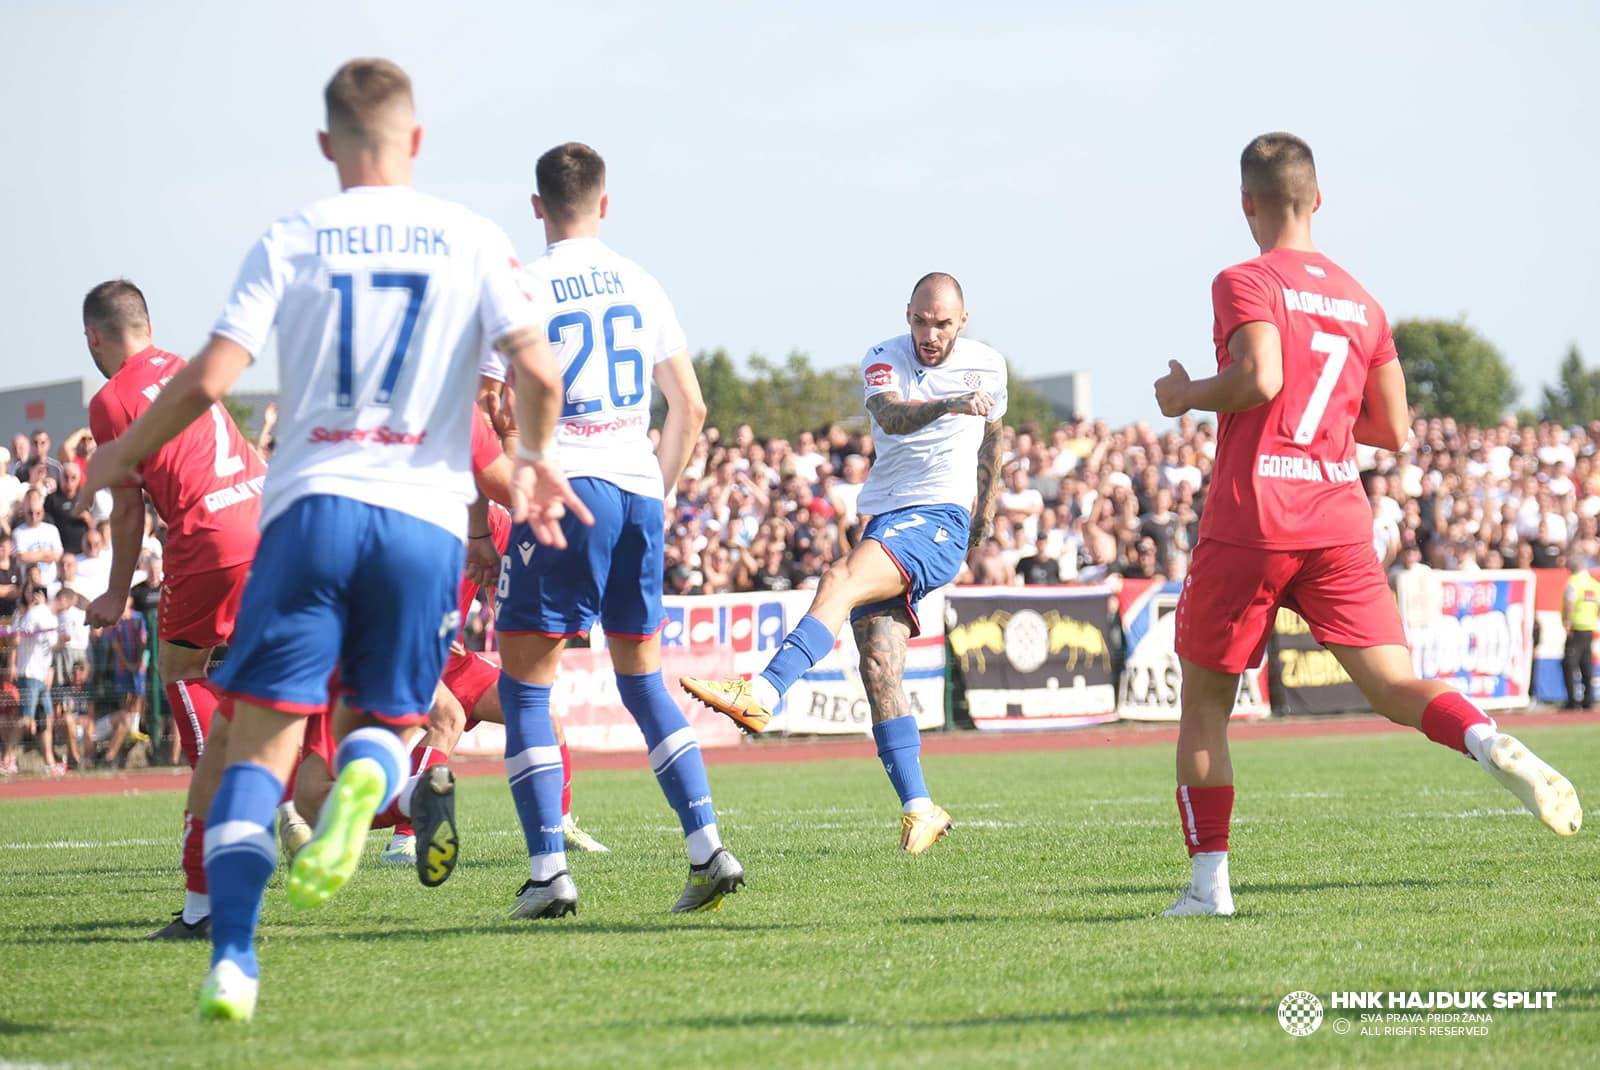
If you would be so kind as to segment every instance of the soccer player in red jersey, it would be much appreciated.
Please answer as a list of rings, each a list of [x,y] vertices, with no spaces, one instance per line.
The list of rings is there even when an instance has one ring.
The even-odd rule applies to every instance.
[[[144,536],[146,496],[168,528],[159,619],[158,668],[186,759],[194,770],[184,820],[182,856],[187,888],[183,912],[151,938],[208,937],[209,902],[203,864],[204,816],[222,770],[220,746],[212,762],[203,760],[220,696],[205,675],[213,648],[228,643],[259,534],[259,495],[266,467],[219,404],[138,466],[134,480],[112,489],[111,539],[112,563],[109,588],[87,608],[91,624],[111,625],[122,617]],[[137,286],[123,278],[98,284],[85,297],[81,314],[90,355],[108,380],[90,402],[90,431],[99,445],[117,439],[187,362],[154,346],[146,300]]]
[[[1154,387],[1160,409],[1171,418],[1195,408],[1219,413],[1217,454],[1196,548],[1178,607],[1176,647],[1184,670],[1177,761],[1177,804],[1192,865],[1191,883],[1167,915],[1231,915],[1234,911],[1227,866],[1228,830],[1235,791],[1226,734],[1241,671],[1259,662],[1280,605],[1304,617],[1314,637],[1333,653],[1378,713],[1471,757],[1557,834],[1572,835],[1581,827],[1581,808],[1572,785],[1453,688],[1416,677],[1394,598],[1370,544],[1370,511],[1354,458],[1357,443],[1397,452],[1407,442],[1409,421],[1404,378],[1384,311],[1356,280],[1314,248],[1310,220],[1321,203],[1311,148],[1295,135],[1271,132],[1252,140],[1242,155],[1242,208],[1261,255],[1223,270],[1212,284],[1218,374],[1193,380],[1176,360]]]

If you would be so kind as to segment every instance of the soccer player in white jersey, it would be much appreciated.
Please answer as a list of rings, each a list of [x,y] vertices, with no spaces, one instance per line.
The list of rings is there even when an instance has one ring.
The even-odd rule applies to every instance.
[[[345,63],[325,88],[328,130],[320,136],[323,152],[336,166],[341,192],[276,220],[251,249],[206,348],[122,436],[95,453],[84,494],[118,482],[141,460],[220,400],[277,328],[282,400],[277,449],[262,491],[262,533],[227,661],[213,679],[235,702],[227,767],[208,813],[205,866],[211,892],[213,961],[198,1002],[203,1019],[250,1019],[259,989],[254,933],[267,880],[277,863],[272,822],[309,715],[326,707],[329,676],[338,669],[348,714],[337,730],[336,787],[313,840],[297,855],[288,879],[289,900],[299,907],[322,903],[354,873],[372,816],[397,796],[420,827],[441,817],[451,778],[430,777],[426,791],[406,782],[407,756],[398,732],[425,719],[455,625],[455,593],[473,488],[468,459],[475,369],[484,346],[496,345],[518,371],[521,424],[534,447],[550,440],[559,385],[536,305],[518,286],[509,241],[495,224],[408,186],[420,138],[408,76],[391,62],[365,59]],[[560,500],[572,494],[552,462],[527,449],[513,479],[519,513],[546,537],[559,537]]]
[[[596,519],[591,528],[565,521],[566,547],[538,547],[525,526],[514,528],[500,578],[496,616],[502,663],[500,697],[506,731],[506,769],[530,858],[530,878],[519,888],[511,917],[558,917],[575,911],[578,892],[566,867],[562,829],[560,753],[551,727],[550,696],[566,641],[599,621],[605,630],[621,699],[640,728],[659,784],[681,822],[690,863],[690,878],[673,911],[712,909],[744,882],[741,864],[720,842],[709,786],[695,734],[662,680],[659,631],[662,625],[664,490],[677,484],[705,419],[705,408],[682,329],[661,286],[639,266],[608,248],[597,236],[609,206],[603,158],[589,146],[570,142],[551,149],[537,161],[534,209],[544,226],[548,249],[521,272],[523,287],[554,312],[545,327],[562,372],[561,410],[555,440],[559,464]],[[658,452],[648,438],[652,379],[668,403]],[[481,370],[490,381],[504,379],[502,358],[490,354]]]
[[[968,319],[961,287],[951,275],[933,272],[917,282],[905,313],[911,331],[871,348],[862,363],[865,397],[878,456],[859,498],[859,512],[873,515],[858,546],[823,574],[814,602],[763,671],[752,680],[682,678],[685,690],[751,732],[764,731],[786,690],[833,649],[836,634],[849,618],[860,653],[860,671],[870,706],[878,755],[902,803],[901,849],[919,855],[951,829],[951,816],[930,800],[920,767],[920,735],[902,686],[908,640],[920,632],[916,606],[926,594],[954,580],[967,550],[980,545],[992,519],[998,485],[1001,421],[1008,401],[1005,358],[988,346],[959,336]]]

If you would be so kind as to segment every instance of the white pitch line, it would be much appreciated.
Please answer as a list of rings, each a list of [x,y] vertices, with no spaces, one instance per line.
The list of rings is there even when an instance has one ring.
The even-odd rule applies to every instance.
[[[60,840],[29,843],[0,843],[0,850],[56,850],[114,848],[142,846],[169,845],[177,842],[178,837],[174,836],[166,839],[129,839],[100,841],[78,840]]]

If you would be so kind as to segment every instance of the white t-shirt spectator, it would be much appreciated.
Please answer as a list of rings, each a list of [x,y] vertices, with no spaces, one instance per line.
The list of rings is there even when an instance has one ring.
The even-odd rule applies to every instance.
[[[84,610],[74,605],[57,614],[60,634],[72,658],[86,657],[92,633]]]
[[[77,576],[71,586],[76,593],[91,601],[105,593],[109,585],[109,573],[111,565],[111,554],[103,550],[99,555],[82,555],[78,557]]]
[[[1202,474],[1199,468],[1193,465],[1169,465],[1164,467],[1163,474],[1167,485],[1175,490],[1179,484],[1188,483],[1197,494],[1201,488],[1202,480]]]
[[[14,549],[18,556],[40,550],[54,550],[58,555],[63,548],[58,529],[46,520],[37,524],[23,524],[16,527],[13,532]],[[57,564],[52,561],[38,563],[41,579],[48,587],[56,583]]]
[[[1542,446],[1538,448],[1537,455],[1539,462],[1543,465],[1553,467],[1558,464],[1564,464],[1570,469],[1576,466],[1576,457],[1572,449],[1564,444],[1549,446]]]
[[[1000,493],[998,497],[998,505],[1002,512],[1024,514],[1020,520],[1023,538],[1031,544],[1037,537],[1039,513],[1044,509],[1044,498],[1040,491],[1031,486],[1019,491],[1007,490]],[[1025,552],[1032,554],[1030,549]]]
[[[790,458],[795,474],[801,478],[804,482],[812,484],[816,483],[818,470],[828,459],[823,455],[813,450],[805,453],[796,453]]]
[[[19,617],[16,625],[18,633],[17,672],[19,676],[41,681],[47,680],[52,666],[52,657],[59,630],[57,617],[46,604],[40,603],[32,606]]]
[[[0,475],[0,518],[9,517],[11,513],[26,490],[25,485],[8,471]]]

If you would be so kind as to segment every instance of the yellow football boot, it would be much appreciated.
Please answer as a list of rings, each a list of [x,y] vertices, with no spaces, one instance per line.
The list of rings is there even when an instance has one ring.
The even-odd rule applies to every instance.
[[[773,714],[755,700],[751,681],[739,678],[729,678],[710,680],[682,676],[680,684],[687,693],[710,708],[727,716],[747,732],[759,734],[766,730]]]
[[[923,853],[950,831],[953,825],[950,815],[941,807],[935,805],[928,809],[902,814],[901,848],[909,854],[916,855]]]

